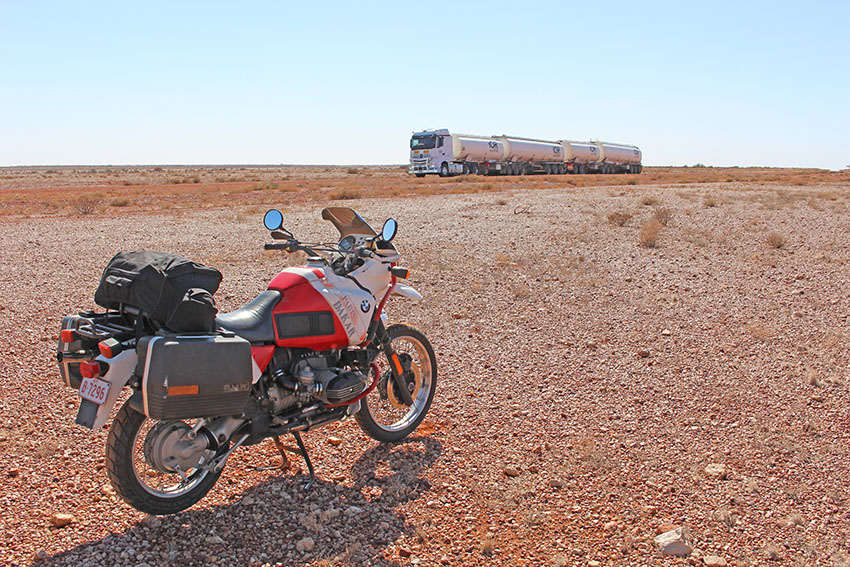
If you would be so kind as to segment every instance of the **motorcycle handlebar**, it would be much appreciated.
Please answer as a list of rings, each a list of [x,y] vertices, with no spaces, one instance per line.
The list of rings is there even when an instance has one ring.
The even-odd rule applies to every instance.
[[[289,250],[289,243],[267,243],[262,247],[266,250]]]

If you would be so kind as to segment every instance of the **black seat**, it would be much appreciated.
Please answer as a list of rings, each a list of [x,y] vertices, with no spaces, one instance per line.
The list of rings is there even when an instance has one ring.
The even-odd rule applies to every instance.
[[[218,315],[216,319],[216,326],[234,333],[252,343],[261,342],[273,342],[275,339],[272,312],[282,296],[280,291],[268,290],[257,296],[253,301],[241,308],[229,313]]]

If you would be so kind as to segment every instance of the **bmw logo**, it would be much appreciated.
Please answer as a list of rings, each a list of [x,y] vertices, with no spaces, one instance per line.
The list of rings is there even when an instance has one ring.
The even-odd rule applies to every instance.
[[[367,300],[363,300],[360,306],[361,310],[365,313],[369,312],[371,308],[371,302]]]

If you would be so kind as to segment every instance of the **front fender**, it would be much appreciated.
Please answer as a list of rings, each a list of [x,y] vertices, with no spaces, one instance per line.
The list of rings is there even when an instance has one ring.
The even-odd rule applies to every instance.
[[[396,284],[393,290],[393,294],[411,298],[417,300],[422,299],[422,295],[412,287],[400,282]]]
[[[93,402],[81,398],[80,409],[75,423],[94,429],[102,427],[108,419],[112,409],[125,385],[129,382],[137,363],[137,357],[135,349],[123,351],[116,357],[109,359],[99,355],[95,360],[108,364],[109,368],[106,374],[100,379],[110,383],[109,393],[104,404],[99,406]]]

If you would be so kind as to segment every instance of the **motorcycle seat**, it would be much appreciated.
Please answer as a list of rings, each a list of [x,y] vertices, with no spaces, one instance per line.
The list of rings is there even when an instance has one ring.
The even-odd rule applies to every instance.
[[[246,340],[253,343],[268,342],[273,342],[275,338],[272,313],[274,308],[281,298],[281,292],[273,290],[267,290],[259,295],[248,304],[234,311],[216,316],[216,326],[232,332]]]

